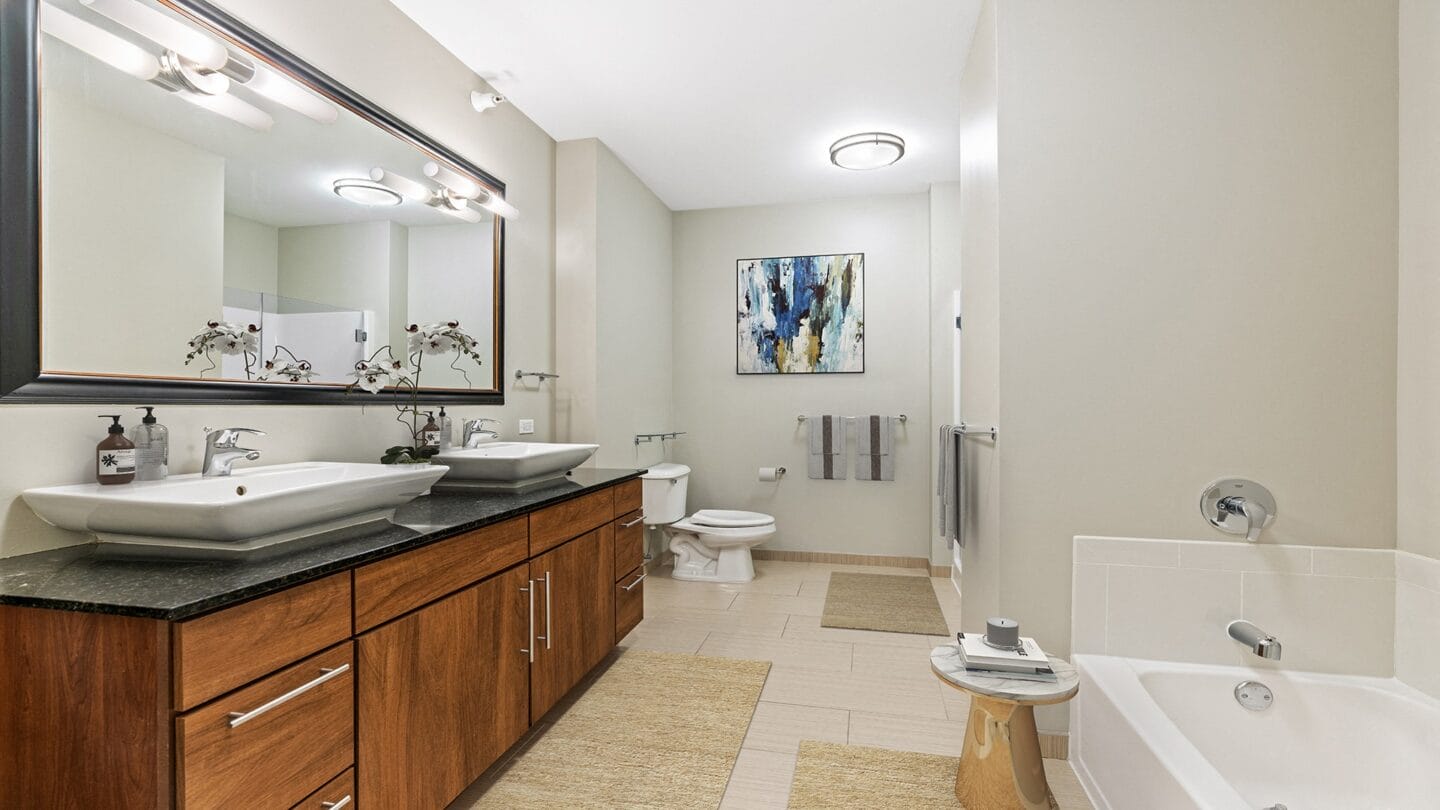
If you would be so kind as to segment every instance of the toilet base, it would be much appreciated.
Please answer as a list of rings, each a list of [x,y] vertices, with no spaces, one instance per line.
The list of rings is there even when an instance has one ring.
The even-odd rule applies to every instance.
[[[754,569],[749,545],[739,545],[717,549],[707,547],[692,536],[677,533],[670,539],[670,549],[674,556],[673,579],[687,581],[701,581],[725,583],[744,583],[754,580]]]

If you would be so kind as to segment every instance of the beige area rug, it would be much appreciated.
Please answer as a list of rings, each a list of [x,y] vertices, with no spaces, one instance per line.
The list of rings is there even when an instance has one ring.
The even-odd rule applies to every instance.
[[[539,739],[512,760],[472,808],[716,808],[721,801],[770,667],[770,663],[631,650],[625,652]]]
[[[863,808],[870,810],[963,810],[954,792],[959,760],[955,757],[803,740],[800,744],[788,807],[792,810],[828,810],[832,808]],[[1048,782],[1061,810],[1094,810],[1067,762],[1047,759],[1044,763]]]
[[[928,577],[834,572],[830,577],[821,623],[823,627],[856,629],[944,636],[949,636],[949,628]]]

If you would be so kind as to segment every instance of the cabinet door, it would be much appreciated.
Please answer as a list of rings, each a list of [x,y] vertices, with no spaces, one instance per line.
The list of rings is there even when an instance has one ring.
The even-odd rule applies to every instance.
[[[369,806],[383,808],[443,808],[515,742],[528,727],[528,656],[525,652],[529,625],[526,569],[521,565],[358,637],[358,790]]]
[[[532,560],[530,564],[530,577],[534,581],[538,599],[536,653],[531,673],[530,709],[532,722],[540,718],[608,654],[614,645],[614,595],[613,591],[614,527],[607,524]]]

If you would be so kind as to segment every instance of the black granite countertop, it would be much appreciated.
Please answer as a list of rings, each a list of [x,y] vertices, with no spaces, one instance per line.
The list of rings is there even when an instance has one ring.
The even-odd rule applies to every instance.
[[[73,611],[115,614],[167,620],[185,619],[507,519],[639,476],[640,470],[577,469],[559,480],[522,491],[438,492],[417,499],[398,510],[392,525],[362,534],[260,558],[241,561],[190,561],[118,557],[101,551],[96,543],[0,559],[0,603]]]

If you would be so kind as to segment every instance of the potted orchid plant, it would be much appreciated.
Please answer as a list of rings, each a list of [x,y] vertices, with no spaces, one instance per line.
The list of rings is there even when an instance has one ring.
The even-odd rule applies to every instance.
[[[402,401],[396,404],[396,421],[405,427],[412,443],[387,448],[380,463],[426,463],[439,449],[426,444],[421,436],[424,424],[419,406],[419,398],[425,358],[452,355],[449,366],[468,378],[460,363],[467,359],[479,365],[483,360],[477,351],[478,341],[463,330],[457,320],[423,325],[412,324],[407,327],[407,343],[405,360],[397,359],[389,345],[380,348],[367,359],[357,363],[352,373],[355,379],[346,390],[359,389],[376,394],[390,387]]]
[[[309,361],[301,359],[285,346],[277,344],[270,360],[265,361],[258,375],[255,370],[259,355],[261,327],[254,324],[243,325],[222,321],[208,321],[205,329],[187,342],[186,366],[202,356],[209,365],[198,373],[200,377],[219,367],[214,355],[243,357],[246,380],[308,382],[317,374]],[[282,351],[289,359],[281,357]]]

